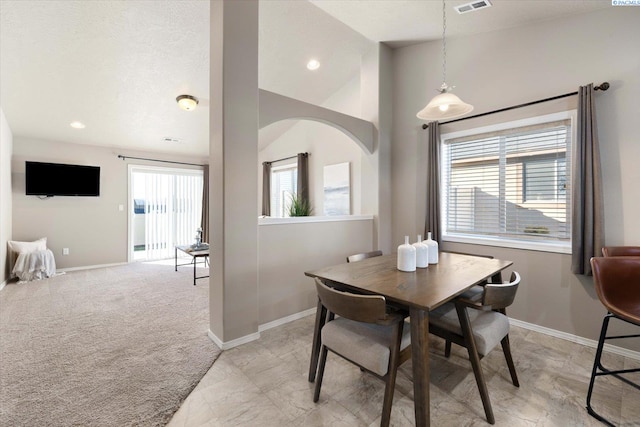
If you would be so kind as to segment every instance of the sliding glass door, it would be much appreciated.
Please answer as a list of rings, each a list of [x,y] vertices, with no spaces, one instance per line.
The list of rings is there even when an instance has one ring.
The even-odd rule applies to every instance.
[[[129,233],[130,260],[153,260],[173,258],[175,245],[193,244],[197,229],[201,226],[203,175],[201,170],[139,166],[129,165],[130,222]]]

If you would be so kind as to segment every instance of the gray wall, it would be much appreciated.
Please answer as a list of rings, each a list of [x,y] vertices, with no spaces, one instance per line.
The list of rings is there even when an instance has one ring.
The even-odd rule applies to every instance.
[[[11,267],[8,265],[7,242],[12,239],[12,205],[11,182],[11,161],[13,146],[13,138],[12,133],[2,109],[0,107],[0,287],[10,276],[9,271]]]
[[[447,83],[456,85],[455,93],[475,107],[478,113],[574,91],[580,85],[609,81],[612,86],[607,93],[598,93],[596,101],[604,180],[606,244],[640,244],[640,229],[638,225],[640,169],[636,166],[640,153],[637,127],[640,87],[640,60],[637,43],[640,38],[640,8],[612,8],[529,26],[447,40]],[[434,41],[394,51],[394,127],[392,148],[393,188],[393,234],[396,246],[404,234],[412,235],[423,231],[426,200],[425,132],[420,128],[422,122],[414,116],[427,103],[441,83],[440,43]],[[488,253],[514,261],[514,268],[522,273],[523,283],[510,315],[520,320],[591,339],[597,339],[601,318],[605,311],[594,293],[592,279],[570,274],[569,255],[446,243],[443,248],[469,252]],[[463,123],[476,127],[487,123],[482,118]]]
[[[139,157],[202,163],[202,159],[197,159],[147,153],[115,151],[110,148],[89,146],[16,137],[14,143],[12,166],[13,188],[13,240],[29,241],[47,236],[47,245],[54,252],[57,268],[71,268],[127,262],[128,163],[151,164],[147,162],[117,159],[118,154]],[[101,170],[100,197],[55,197],[42,200],[37,197],[25,195],[25,161],[36,161],[100,166]],[[61,248],[69,248],[70,254],[63,257]],[[119,205],[124,205],[124,210],[119,212]]]
[[[258,230],[259,282],[259,324],[264,324],[315,307],[317,298],[313,280],[303,274],[307,271],[345,262],[348,255],[372,250],[373,240],[373,219],[367,219],[325,222],[296,222],[292,219],[294,223],[261,225]]]

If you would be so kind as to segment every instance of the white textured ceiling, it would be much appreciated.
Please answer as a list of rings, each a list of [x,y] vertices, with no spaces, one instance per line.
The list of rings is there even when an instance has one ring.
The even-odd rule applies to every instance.
[[[308,0],[318,7],[371,40],[378,42],[385,42],[392,47],[399,47],[429,40],[441,39],[442,35],[442,0]],[[583,13],[612,6],[610,0],[490,0],[492,6],[463,14],[458,14],[453,7],[472,2],[470,0],[448,0],[446,4],[447,37],[452,37],[487,32],[530,24],[536,22],[554,19],[573,14]]]
[[[208,152],[209,40],[209,2],[201,0],[158,0],[144,1],[0,0],[0,104],[15,136],[159,152],[206,156]],[[266,0],[260,2],[260,44],[259,83],[261,88],[312,103],[320,104],[358,72],[361,55],[372,47],[372,41],[382,41],[397,46],[440,38],[442,29],[440,1],[368,0]],[[447,35],[452,37],[506,28],[611,6],[610,0],[507,1],[493,0],[494,7],[458,16],[451,7],[467,1],[448,1]],[[175,97],[184,93],[200,98],[200,105],[193,113],[177,109]],[[305,64],[310,57],[318,58],[322,65],[317,72],[306,71]],[[87,127],[80,131],[70,128],[69,123],[75,120],[83,121]],[[178,138],[182,143],[162,142],[165,137]]]

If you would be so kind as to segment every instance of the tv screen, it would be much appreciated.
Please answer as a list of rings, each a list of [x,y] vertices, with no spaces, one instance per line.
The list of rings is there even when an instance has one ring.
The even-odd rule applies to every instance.
[[[94,166],[73,165],[67,164],[48,163],[25,161],[26,183],[26,195],[47,196],[99,196],[100,192],[100,167]]]

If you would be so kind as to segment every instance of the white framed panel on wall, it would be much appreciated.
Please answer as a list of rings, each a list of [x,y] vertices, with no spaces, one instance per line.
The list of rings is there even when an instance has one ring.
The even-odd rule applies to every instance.
[[[324,166],[323,182],[324,204],[324,215],[330,216],[341,215],[351,215],[351,191],[350,168],[350,161],[342,163]]]

